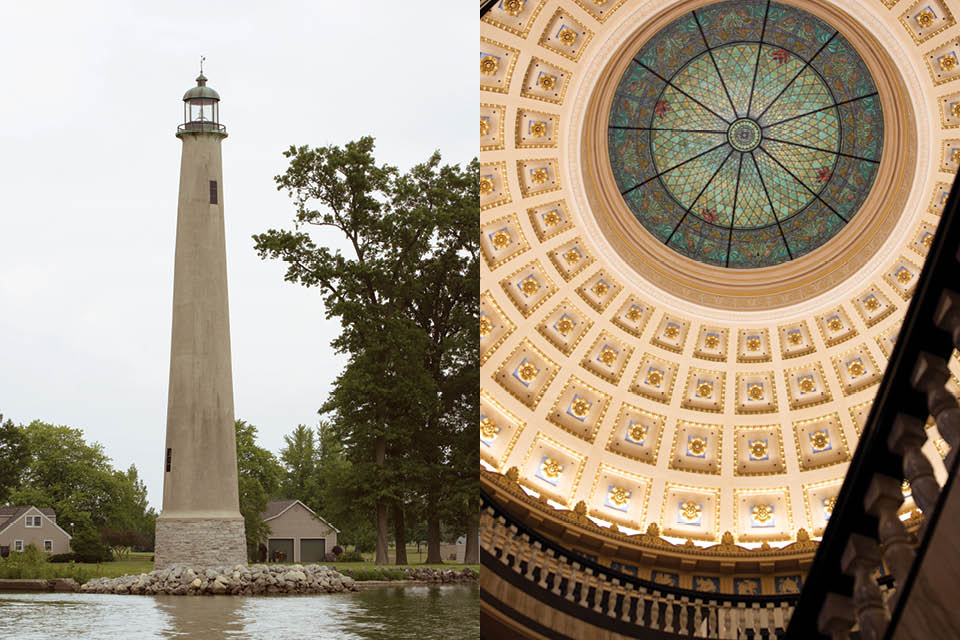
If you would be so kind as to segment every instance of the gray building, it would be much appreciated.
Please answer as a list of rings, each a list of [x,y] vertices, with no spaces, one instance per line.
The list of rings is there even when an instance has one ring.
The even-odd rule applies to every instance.
[[[56,523],[56,515],[53,509],[45,508],[41,509],[33,506],[0,507],[0,556],[5,556],[14,551],[22,551],[32,544],[38,549],[52,554],[69,553],[71,536]]]
[[[269,561],[296,562],[322,562],[326,553],[336,546],[338,530],[299,500],[270,501],[262,515],[263,520],[270,526],[271,532],[266,541]]]

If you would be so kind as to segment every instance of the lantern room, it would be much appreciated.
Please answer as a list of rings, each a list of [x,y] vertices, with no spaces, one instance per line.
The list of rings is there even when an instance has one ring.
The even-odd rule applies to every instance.
[[[196,78],[197,86],[191,88],[183,95],[184,107],[184,123],[178,126],[178,136],[183,132],[208,132],[226,135],[225,126],[219,123],[219,94],[212,88],[206,85],[207,79],[201,71],[200,75]]]

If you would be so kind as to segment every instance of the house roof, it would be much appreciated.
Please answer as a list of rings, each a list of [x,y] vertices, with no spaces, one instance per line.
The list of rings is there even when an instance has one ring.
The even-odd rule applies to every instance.
[[[35,510],[43,515],[52,524],[69,538],[73,537],[58,525],[54,519],[56,515],[55,510],[48,508],[38,508],[31,505],[21,506],[0,507],[0,534],[11,525],[20,517],[31,510]]]
[[[16,506],[0,507],[0,518],[5,519],[19,515],[23,513],[32,506],[28,505],[26,506]],[[52,518],[56,516],[55,510],[50,508],[37,508],[42,514]]]
[[[269,520],[279,515],[299,500],[278,500],[268,502],[266,510],[262,514],[263,520]]]
[[[278,500],[268,502],[266,510],[262,512],[261,516],[264,521],[270,520],[280,516],[295,504],[299,503],[302,506],[315,517],[329,526],[339,534],[340,530],[317,514],[300,500]]]

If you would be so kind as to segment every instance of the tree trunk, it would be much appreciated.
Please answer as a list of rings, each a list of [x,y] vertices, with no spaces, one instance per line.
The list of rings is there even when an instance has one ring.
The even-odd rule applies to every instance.
[[[479,517],[475,512],[468,518],[465,548],[464,564],[479,564],[479,552],[478,535]]]
[[[394,501],[393,506],[394,535],[395,537],[396,550],[395,565],[404,566],[408,564],[406,549],[405,527],[403,506],[400,501]]]
[[[440,548],[441,542],[440,521],[438,511],[439,486],[432,483],[429,490],[428,499],[427,524],[427,555],[426,564],[442,564],[443,561]]]
[[[389,564],[387,548],[388,510],[387,499],[380,497],[376,503],[376,524],[377,532],[376,537],[375,560],[375,564],[380,565]],[[382,435],[377,438],[376,449],[376,462],[377,466],[382,468],[385,463],[386,449],[386,438]]]

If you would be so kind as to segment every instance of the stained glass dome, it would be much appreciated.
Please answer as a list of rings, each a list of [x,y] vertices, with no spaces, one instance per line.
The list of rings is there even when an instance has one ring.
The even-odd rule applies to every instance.
[[[772,2],[735,0],[699,8],[670,23],[641,47],[620,80],[609,113],[608,152],[617,186],[635,219],[659,241],[688,258],[732,269],[771,266],[805,255],[834,237],[858,212],[876,178],[883,146],[883,115],[876,86],[864,61],[845,37],[822,20],[800,9]]]

